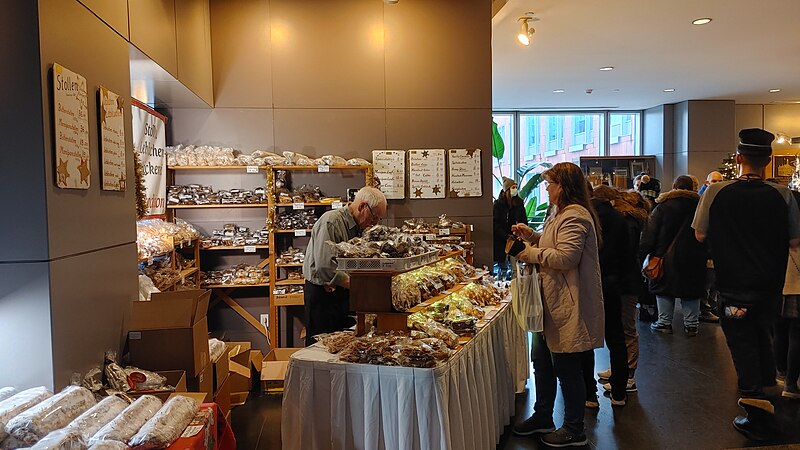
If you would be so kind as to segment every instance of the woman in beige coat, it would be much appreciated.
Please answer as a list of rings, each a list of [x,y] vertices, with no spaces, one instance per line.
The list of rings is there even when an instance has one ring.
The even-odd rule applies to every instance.
[[[525,225],[515,225],[512,230],[516,236],[527,242],[524,246],[518,244],[510,251],[522,250],[517,257],[522,261],[540,265],[544,312],[543,333],[534,333],[533,351],[534,377],[536,388],[536,399],[533,416],[514,427],[514,433],[521,435],[549,433],[541,438],[545,444],[560,447],[585,445],[587,441],[584,431],[584,403],[586,396],[580,361],[584,353],[603,346],[604,334],[604,312],[598,251],[599,245],[599,222],[592,207],[585,177],[577,165],[570,163],[558,163],[543,174],[553,211],[546,221],[541,235]],[[560,380],[565,406],[565,417],[563,426],[554,432],[553,411],[556,395],[556,379]]]

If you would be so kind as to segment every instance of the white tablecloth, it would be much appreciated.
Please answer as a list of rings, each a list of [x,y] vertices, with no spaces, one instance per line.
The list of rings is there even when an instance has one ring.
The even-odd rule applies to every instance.
[[[396,367],[343,363],[319,344],[296,352],[290,361],[286,377],[282,409],[282,449],[300,450],[317,449],[327,450],[438,449],[477,450],[494,449],[515,411],[514,393],[524,391],[529,364],[525,334],[516,323],[511,307],[504,303],[504,308],[457,353],[441,366],[430,369]]]

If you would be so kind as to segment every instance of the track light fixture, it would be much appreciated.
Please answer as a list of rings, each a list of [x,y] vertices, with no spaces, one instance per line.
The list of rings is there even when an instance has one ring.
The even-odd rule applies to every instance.
[[[529,27],[529,21],[536,20],[532,17],[532,13],[528,13],[528,15],[520,17],[518,20],[520,23],[520,29],[517,38],[520,43],[526,46],[529,46],[535,31],[534,27]]]
[[[793,139],[784,133],[779,132],[777,133],[776,134],[776,138],[775,142],[779,144],[791,144]]]

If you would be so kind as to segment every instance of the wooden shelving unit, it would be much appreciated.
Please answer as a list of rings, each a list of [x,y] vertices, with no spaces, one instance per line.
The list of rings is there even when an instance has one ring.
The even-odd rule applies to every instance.
[[[178,284],[183,284],[187,279],[191,279],[190,286],[196,288],[199,286],[199,243],[198,239],[191,239],[193,240],[174,243],[172,250],[145,258],[137,258],[137,264],[151,265],[159,259],[165,257],[169,258],[170,262],[170,268],[177,271],[176,253],[187,253],[191,250],[191,256],[187,259],[192,259],[195,261],[194,266],[185,269],[179,270],[179,279],[175,282],[167,286],[163,287],[162,291],[170,291],[175,290]]]

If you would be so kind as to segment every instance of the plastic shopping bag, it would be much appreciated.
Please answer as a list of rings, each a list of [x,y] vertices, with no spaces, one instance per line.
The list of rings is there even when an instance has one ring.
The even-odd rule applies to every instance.
[[[537,332],[543,331],[543,310],[541,292],[539,281],[538,272],[535,265],[520,263],[517,277],[513,279],[511,283],[512,303],[512,308],[518,323],[524,331]]]

